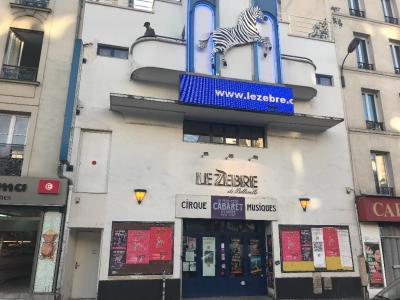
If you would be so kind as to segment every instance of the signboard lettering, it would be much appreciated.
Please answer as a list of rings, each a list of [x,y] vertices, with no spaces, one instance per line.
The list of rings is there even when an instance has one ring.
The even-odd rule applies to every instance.
[[[381,197],[359,197],[357,203],[357,209],[360,221],[379,221],[400,222],[400,198],[387,198],[385,199]]]

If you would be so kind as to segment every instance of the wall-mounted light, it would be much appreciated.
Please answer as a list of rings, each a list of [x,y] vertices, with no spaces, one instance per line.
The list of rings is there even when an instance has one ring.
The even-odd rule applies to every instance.
[[[203,152],[203,155],[202,153],[201,158],[208,157],[209,156],[209,152]]]
[[[254,155],[248,159],[248,161],[257,160],[258,160],[258,155]]]
[[[225,160],[232,159],[234,158],[234,154],[228,154],[227,158],[226,156],[225,159]]]
[[[305,212],[308,206],[310,199],[308,198],[299,198],[299,201],[302,208],[304,212]]]
[[[146,195],[147,191],[148,190],[142,189],[135,189],[134,191],[136,199],[139,205],[140,204],[141,204]]]

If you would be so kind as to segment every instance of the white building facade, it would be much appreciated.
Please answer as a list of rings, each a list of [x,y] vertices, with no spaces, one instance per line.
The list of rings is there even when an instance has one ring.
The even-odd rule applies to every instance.
[[[353,197],[345,191],[352,188],[352,178],[335,49],[328,23],[291,14],[296,1],[285,2],[236,0],[202,1],[87,1],[84,10],[82,35],[84,53],[70,161],[74,168],[72,179],[74,184],[66,225],[68,229],[64,261],[62,297],[70,298],[131,299],[134,294],[141,299],[171,299],[228,296],[272,296],[278,298],[334,298],[357,297],[362,294],[357,258],[361,252]],[[243,41],[247,43],[225,51],[226,66],[221,54],[213,55],[213,49],[225,49],[226,41]],[[145,21],[155,30],[155,37],[149,29],[143,37]],[[200,40],[206,40],[215,29],[214,35],[199,48]],[[325,10],[316,0],[315,9]],[[251,41],[260,38],[264,46]]]

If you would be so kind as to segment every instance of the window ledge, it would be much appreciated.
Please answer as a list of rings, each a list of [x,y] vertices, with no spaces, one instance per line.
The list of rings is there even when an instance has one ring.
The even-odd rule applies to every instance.
[[[377,75],[386,76],[400,79],[400,78],[399,74],[387,72],[385,72],[374,70],[361,69],[354,67],[345,66],[343,69],[349,71],[357,72],[362,73]]]
[[[349,132],[354,133],[358,133],[373,134],[387,136],[391,136],[400,137],[400,132],[390,131],[384,130],[386,131],[377,130],[373,130],[354,128],[349,128]]]
[[[92,4],[105,6],[109,7],[113,7],[116,8],[129,10],[134,11],[149,13],[154,14],[154,9],[150,11],[148,10],[144,10],[130,7],[126,6],[119,6],[111,4],[100,2],[98,2],[94,0],[87,0],[86,3],[88,3]]]
[[[338,16],[347,18],[351,19],[360,20],[364,20],[370,22],[379,24],[383,25],[387,25],[392,26],[399,28],[400,27],[400,23],[399,25],[397,24],[389,23],[382,21],[374,19],[367,18],[365,17],[361,17],[353,16],[348,14],[338,13],[333,13],[332,16]]]
[[[29,81],[15,80],[3,78],[0,78],[0,82],[4,82],[20,84],[30,85],[35,86],[39,86],[40,84],[40,82],[36,81]]]
[[[10,7],[13,8],[17,8],[29,10],[38,11],[48,13],[48,14],[52,12],[53,11],[49,8],[43,8],[30,6],[14,3],[10,2]]]

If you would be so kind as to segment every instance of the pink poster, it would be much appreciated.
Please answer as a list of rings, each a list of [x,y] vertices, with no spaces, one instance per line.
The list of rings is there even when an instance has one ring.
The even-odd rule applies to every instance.
[[[281,234],[283,261],[301,261],[302,256],[301,253],[300,234],[300,230],[283,230],[282,229]]]
[[[339,257],[340,255],[339,245],[337,229],[333,227],[324,227],[323,230],[323,234],[325,253],[326,257]]]
[[[128,230],[127,254],[126,255],[126,264],[149,264],[149,254],[150,230]]]
[[[154,260],[165,261],[172,260],[172,227],[150,227],[150,260]]]

